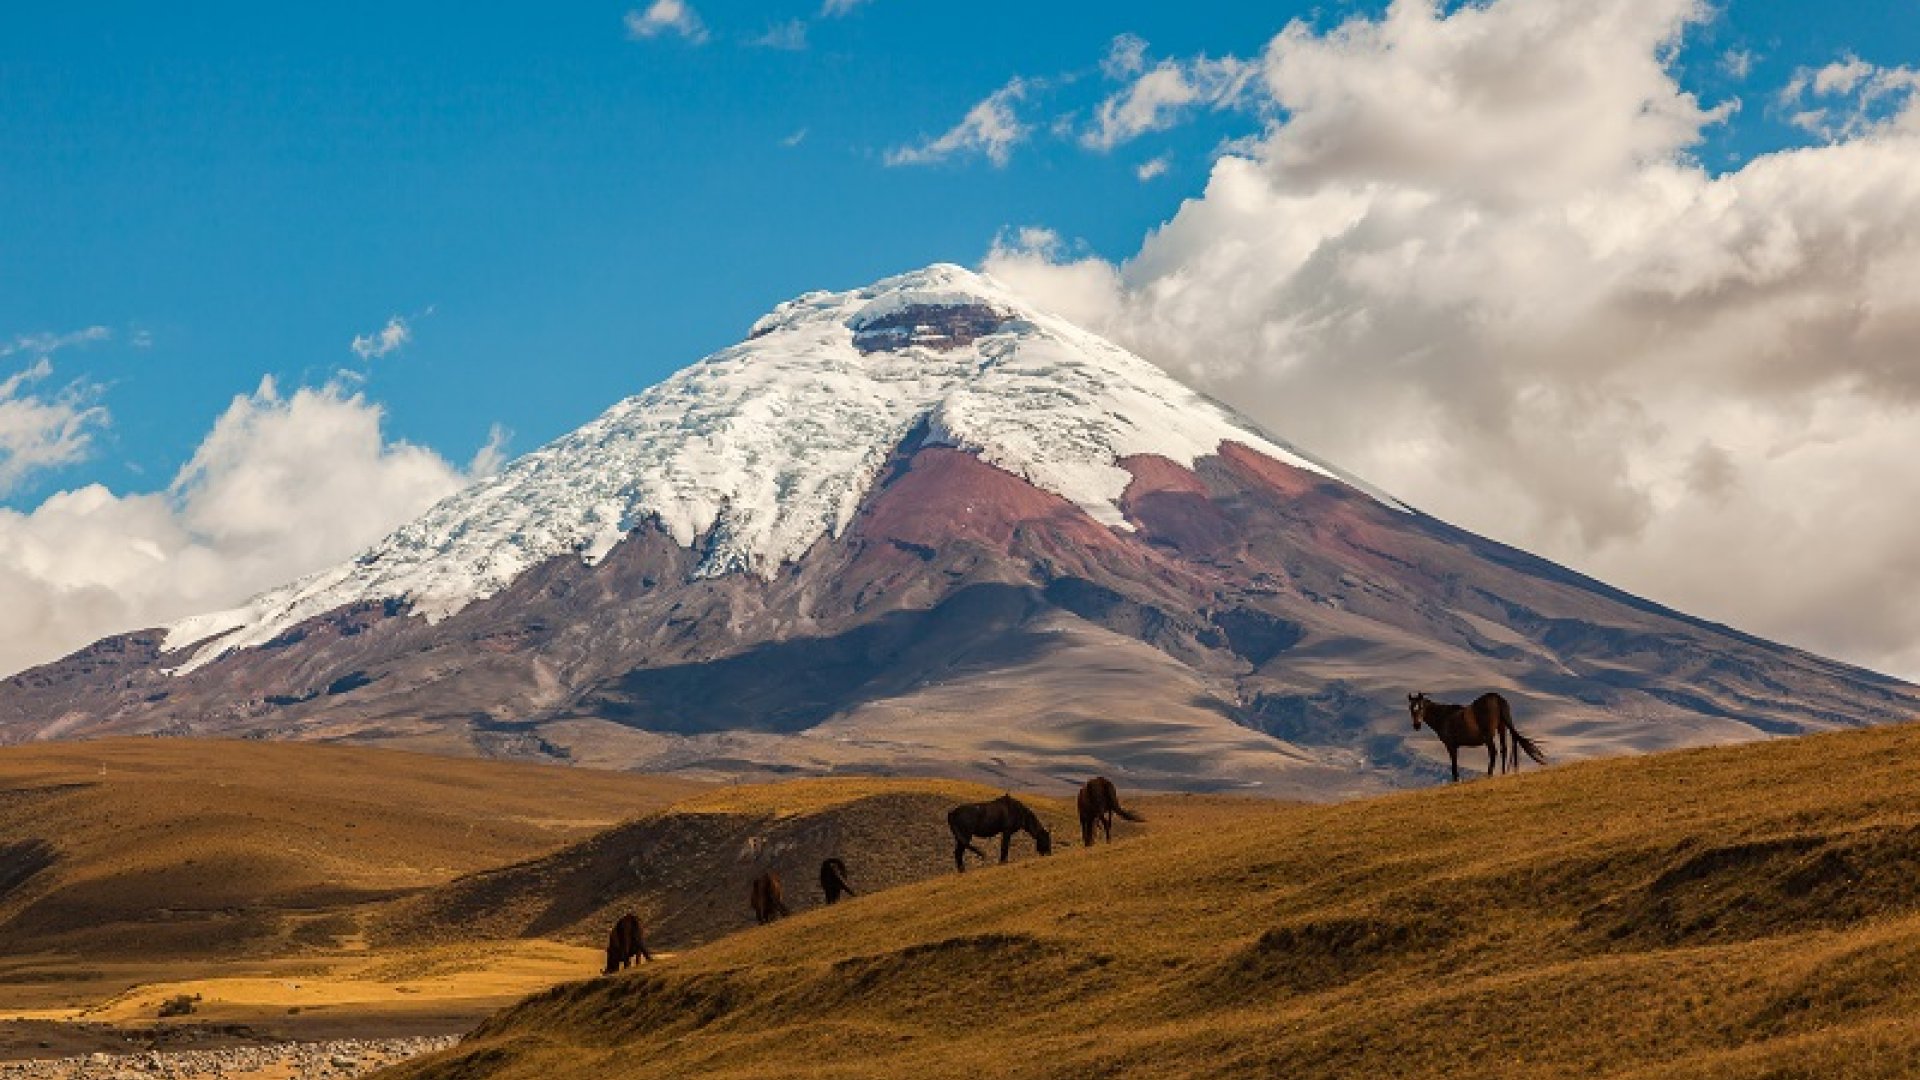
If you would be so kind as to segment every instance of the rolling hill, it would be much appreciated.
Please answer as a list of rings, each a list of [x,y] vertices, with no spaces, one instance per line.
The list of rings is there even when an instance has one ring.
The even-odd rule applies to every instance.
[[[734,935],[635,972],[556,987],[490,1019],[456,1049],[384,1073],[394,1080],[655,1077],[1135,1076],[1494,1077],[1909,1077],[1920,1050],[1920,727],[1904,726],[1579,765],[1342,805],[1294,807],[899,888]]]

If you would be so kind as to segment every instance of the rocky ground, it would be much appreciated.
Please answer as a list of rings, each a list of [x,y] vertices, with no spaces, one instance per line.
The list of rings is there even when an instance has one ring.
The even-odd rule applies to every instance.
[[[66,1058],[0,1062],[0,1080],[290,1080],[347,1080],[409,1058],[453,1046],[459,1039],[455,1035],[374,1040],[343,1040],[173,1051],[147,1051],[120,1054],[96,1053]]]

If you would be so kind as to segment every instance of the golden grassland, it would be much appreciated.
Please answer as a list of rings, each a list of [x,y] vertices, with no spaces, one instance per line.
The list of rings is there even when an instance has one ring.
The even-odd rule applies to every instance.
[[[390,1013],[403,1031],[427,1012],[426,1027],[447,1029],[593,965],[591,951],[552,943],[482,943],[463,950],[399,947],[369,952],[364,925],[392,901],[470,873],[544,853],[701,789],[677,780],[329,746],[205,740],[120,739],[7,748],[0,752],[0,1019],[43,1018],[121,1023],[154,1019],[159,1001],[181,993],[203,995],[190,1023],[245,1021],[322,1027],[332,1015]],[[408,977],[394,964],[439,965],[437,977]]]
[[[1124,842],[1017,862],[911,884],[730,936],[631,973],[558,986],[490,1019],[456,1050],[398,1067],[393,1078],[900,1077],[1286,1076],[1291,1077],[1894,1077],[1920,1074],[1920,727],[1903,727],[1564,767],[1363,802],[1256,809],[1213,801],[1184,828],[1128,826]],[[1141,800],[1149,814],[1178,820],[1184,804]]]

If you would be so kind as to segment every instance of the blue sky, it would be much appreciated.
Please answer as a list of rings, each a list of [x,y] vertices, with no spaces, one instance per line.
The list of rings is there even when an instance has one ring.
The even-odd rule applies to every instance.
[[[922,167],[885,165],[885,151],[949,128],[975,103],[1016,76],[1049,80],[1032,107],[1037,119],[1086,112],[1113,88],[1098,65],[1116,34],[1139,34],[1155,56],[1252,55],[1292,17],[1327,25],[1371,4],[988,3],[941,5],[872,0],[837,18],[810,4],[697,4],[708,39],[631,37],[622,4],[506,5],[11,4],[0,18],[0,294],[0,337],[107,326],[113,339],[56,355],[54,380],[93,379],[110,417],[86,460],[31,476],[5,498],[18,507],[89,479],[120,489],[162,486],[230,400],[271,372],[286,386],[318,382],[355,361],[348,343],[401,314],[414,331],[407,347],[368,365],[367,395],[387,406],[389,432],[464,460],[500,422],[526,450],[741,333],[770,304],[807,288],[845,287],[934,260],[976,262],[1003,228],[1043,224],[1109,258],[1122,258],[1203,184],[1214,147],[1261,124],[1248,112],[1220,114],[1102,153],[1040,133],[1001,169],[976,156]],[[1767,113],[1764,89],[1847,51],[1887,64],[1920,54],[1913,0],[1834,5],[1736,3],[1689,39],[1681,81],[1710,101],[1738,94],[1745,107],[1701,154],[1710,164],[1799,138]],[[803,50],[751,44],[792,19],[805,29]],[[1753,71],[1736,81],[1716,61],[1732,49],[1754,54]],[[1142,183],[1135,169],[1165,154],[1166,173]]]

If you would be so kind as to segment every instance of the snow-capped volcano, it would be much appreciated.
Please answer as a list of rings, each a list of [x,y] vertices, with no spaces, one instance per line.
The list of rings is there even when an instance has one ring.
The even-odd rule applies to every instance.
[[[188,618],[168,629],[169,652],[213,638],[180,669],[188,672],[232,650],[259,646],[306,619],[355,602],[398,600],[432,621],[499,592],[525,571],[559,555],[596,563],[641,522],[656,518],[680,545],[700,545],[698,575],[750,572],[769,578],[822,538],[842,535],[888,458],[912,432],[922,445],[958,448],[1071,502],[1106,526],[1130,529],[1118,503],[1133,477],[1118,462],[1134,455],[1154,454],[1187,467],[1233,440],[1295,467],[1362,485],[1271,437],[1123,349],[1058,318],[1030,309],[991,278],[951,264],[939,264],[853,291],[810,293],[781,305],[754,325],[747,341],[705,358],[435,507],[359,557],[225,612]]]
[[[121,733],[324,739],[728,776],[841,771],[958,774],[1032,785],[1104,772],[1127,785],[1333,795],[1434,778],[1443,759],[1430,736],[1408,732],[1403,694],[1415,689],[1458,700],[1494,688],[1512,699],[1521,727],[1562,757],[1718,742],[1912,717],[1920,706],[1914,687],[1689,618],[1422,515],[1253,427],[1141,359],[959,267],[937,265],[853,291],[808,293],[761,318],[743,342],[700,361],[439,505],[358,557],[227,611],[106,639],[65,659],[0,682],[0,742]]]

